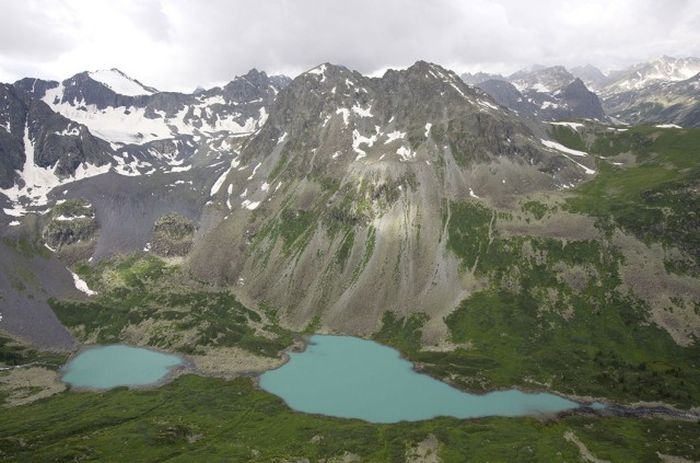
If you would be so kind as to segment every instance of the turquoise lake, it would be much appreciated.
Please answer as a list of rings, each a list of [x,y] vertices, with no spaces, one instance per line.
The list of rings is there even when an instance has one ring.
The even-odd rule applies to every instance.
[[[291,408],[302,412],[349,418],[357,418],[376,423],[388,423],[402,421],[416,421],[441,416],[468,418],[487,416],[519,416],[558,412],[579,407],[577,403],[549,393],[524,393],[516,390],[498,391],[483,395],[465,393],[445,383],[414,371],[411,363],[401,358],[397,350],[373,342],[353,337],[314,335],[303,353],[289,353],[290,361],[278,369],[267,372],[260,377],[261,388],[284,399]]]
[[[65,365],[62,380],[72,386],[102,389],[107,389],[119,386],[142,386],[156,383],[166,377],[172,368],[183,363],[179,357],[141,348],[119,345],[110,345],[91,348],[82,352]]]

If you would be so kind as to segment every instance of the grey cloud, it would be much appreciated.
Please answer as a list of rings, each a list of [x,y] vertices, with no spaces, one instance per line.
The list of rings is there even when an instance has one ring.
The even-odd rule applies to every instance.
[[[227,81],[253,67],[271,72],[297,73],[328,60],[368,74],[383,68],[407,66],[421,58],[460,69],[509,72],[532,63],[572,65],[590,63],[610,68],[651,59],[661,55],[700,55],[700,0],[655,1],[651,0],[544,0],[534,1],[512,0],[359,0],[351,2],[335,0],[283,0],[258,2],[221,0],[198,2],[187,0],[149,0],[103,3],[105,14],[88,20],[110,22],[110,8],[117,8],[135,29],[142,32],[146,44],[132,43],[128,54],[120,56],[118,65],[143,81],[160,88],[193,88],[198,84]],[[105,61],[103,56],[81,55],[86,38],[78,25],[84,20],[62,22],[51,19],[54,10],[66,14],[55,2],[29,3],[0,0],[7,28],[0,32],[0,65],[3,76],[18,69],[35,69],[45,74],[60,67],[63,54],[73,56],[70,65],[90,69]],[[62,0],[73,14],[80,17],[79,0]],[[100,39],[119,41],[119,36]]]
[[[35,0],[23,1],[0,0],[0,54],[5,57],[13,57],[17,59],[40,60],[50,58],[75,46],[77,40],[72,31],[75,25],[70,16],[64,8],[46,9],[44,4]]]

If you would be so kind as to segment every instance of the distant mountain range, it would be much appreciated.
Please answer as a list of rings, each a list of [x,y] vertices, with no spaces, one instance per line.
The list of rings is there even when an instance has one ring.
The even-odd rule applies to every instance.
[[[579,118],[584,118],[631,124],[673,124],[683,127],[699,127],[700,99],[700,58],[674,58],[665,56],[657,60],[633,66],[606,74],[591,64],[568,70],[561,66],[546,67],[538,66],[519,71],[507,77],[488,73],[465,74],[461,76],[466,83],[477,86],[493,96],[498,102],[522,115],[552,121],[562,121]]]

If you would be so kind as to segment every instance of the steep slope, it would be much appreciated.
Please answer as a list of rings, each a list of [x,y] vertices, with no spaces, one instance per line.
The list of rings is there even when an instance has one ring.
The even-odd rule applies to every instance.
[[[474,84],[479,88],[488,94],[499,104],[515,111],[518,115],[534,117],[538,114],[538,107],[530,101],[512,84],[505,80],[491,79]]]
[[[14,203],[14,207],[4,210],[7,215],[22,215],[25,207],[34,204],[45,204],[48,192],[55,187],[67,182],[105,172],[114,163],[112,150],[107,143],[93,136],[85,126],[74,122],[52,111],[44,102],[30,98],[25,94],[18,92],[11,86],[3,84],[0,88],[0,159],[0,192],[6,196]]]
[[[293,326],[301,326],[319,315],[326,325],[349,332],[372,332],[385,309],[407,313],[419,308],[433,313],[447,313],[472,285],[459,275],[457,261],[446,249],[445,225],[450,216],[449,200],[486,196],[496,203],[508,203],[513,195],[543,189],[557,189],[585,178],[592,170],[557,149],[542,145],[543,131],[537,124],[530,125],[494,104],[486,95],[463,84],[457,75],[432,64],[419,62],[405,71],[388,71],[382,78],[372,79],[328,63],[301,75],[279,94],[266,124],[246,145],[213,191],[217,202],[210,212],[222,220],[195,244],[190,270],[201,279],[239,285],[247,296],[282,309],[280,316]]]
[[[57,263],[59,258],[66,264],[89,260],[94,262],[115,254],[139,252],[153,248],[154,252],[162,253],[189,249],[184,240],[164,242],[162,229],[154,225],[175,214],[183,221],[199,222],[214,182],[226,169],[232,156],[251,133],[262,125],[267,117],[267,108],[288,79],[282,76],[268,77],[265,73],[254,70],[222,87],[189,94],[158,92],[116,70],[81,73],[60,83],[29,79],[0,87],[0,238],[16,244],[20,251],[7,260],[7,267],[34,272],[40,255]],[[3,310],[3,329],[22,338],[50,347],[63,347],[71,341],[46,304],[48,296],[70,297],[76,292],[66,268],[52,264],[57,278],[69,282],[69,292],[42,291],[42,284],[51,285],[53,280],[40,278],[37,287],[19,291],[13,278],[0,278],[0,298],[12,304],[12,309]],[[88,212],[64,213],[64,209],[71,204],[85,204]],[[44,327],[31,332],[31,325]]]
[[[677,58],[664,56],[654,61],[638,64],[628,68],[610,73],[608,81],[602,91],[603,96],[610,94],[642,89],[654,83],[660,82],[679,81],[686,80],[700,72],[700,58]]]
[[[652,62],[639,64],[611,74],[607,83],[599,91],[607,113],[625,122],[633,124],[644,123],[675,124],[685,127],[697,127],[700,123],[697,116],[700,106],[700,86],[698,78],[700,71],[700,58],[674,58],[665,56]]]
[[[543,93],[551,93],[571,83],[576,78],[567,70],[563,66],[537,67],[521,70],[509,76],[508,80],[522,92],[529,91],[535,91]]]
[[[570,120],[580,118],[587,118],[601,120],[606,118],[601,104],[597,96],[587,88],[581,79],[575,77],[562,66],[545,67],[532,70],[522,70],[511,75],[508,79],[523,95],[523,99],[535,107],[534,115],[541,120],[555,121]]]
[[[0,159],[0,187],[13,204],[18,216],[30,205],[41,206],[47,203],[46,196],[52,188],[78,179],[102,174],[110,170],[124,176],[150,176],[156,173],[181,173],[198,166],[204,167],[221,162],[221,158],[229,155],[231,149],[265,122],[268,107],[280,89],[289,82],[285,76],[268,77],[265,73],[252,70],[221,88],[214,88],[194,94],[159,92],[132,79],[116,69],[106,71],[84,72],[60,83],[27,78],[2,88],[4,106],[0,112],[0,120],[5,130],[0,130],[0,144],[4,154]],[[40,130],[32,126],[29,139],[25,140],[21,125],[28,114],[46,127]],[[36,154],[25,164],[21,153],[30,149]],[[23,187],[34,193],[22,192]]]
[[[654,124],[673,124],[683,127],[700,127],[700,73],[689,79],[677,82],[669,81],[654,82],[641,89],[609,94],[604,100],[607,110],[616,118],[631,124],[647,123]]]
[[[601,120],[606,119],[599,98],[588,89],[581,79],[575,77],[562,66],[545,67],[536,66],[530,69],[518,71],[507,78],[482,73],[462,75],[462,80],[483,90],[500,104],[512,110],[519,115],[546,121],[565,121],[574,119],[587,118]]]
[[[264,123],[269,105],[277,93],[288,81],[282,76],[269,77],[264,73],[253,69],[248,74],[238,77],[222,88],[218,87],[192,94],[185,94],[170,92],[157,92],[150,87],[146,87],[117,70],[96,73],[82,72],[60,83],[39,81],[34,79],[24,79],[14,84],[19,88],[46,102],[56,111],[71,119],[85,124],[96,134],[108,141],[116,148],[131,144],[141,144],[155,140],[171,139],[180,136],[207,136],[223,130],[231,134],[249,134]]]
[[[469,85],[478,86],[483,82],[491,80],[502,81],[508,81],[505,77],[499,74],[486,73],[482,72],[478,72],[474,73],[464,73],[460,75],[461,80]]]
[[[607,81],[607,76],[598,68],[590,64],[587,64],[583,66],[577,66],[570,69],[570,73],[574,76],[581,79],[587,87],[596,91]]]

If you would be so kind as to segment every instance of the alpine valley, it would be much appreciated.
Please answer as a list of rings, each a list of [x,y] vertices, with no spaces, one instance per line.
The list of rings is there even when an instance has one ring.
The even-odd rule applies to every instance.
[[[0,86],[0,403],[0,461],[456,461],[611,461],[700,461],[700,58],[664,58],[606,74],[590,65],[574,68],[533,66],[510,75],[462,74],[422,61],[376,78],[327,62],[292,78],[252,70],[224,85],[187,94],[159,91],[115,69],[81,73],[60,82],[28,78]],[[258,386],[258,375],[285,364],[288,350],[302,350],[313,334],[352,335],[393,347],[419,371],[470,393],[507,389],[554,393],[582,405],[572,411],[516,417],[447,418],[391,424],[300,413]],[[183,362],[161,386],[100,391],[71,388],[61,380],[65,363],[75,354],[95,344],[125,344],[177,354]]]

